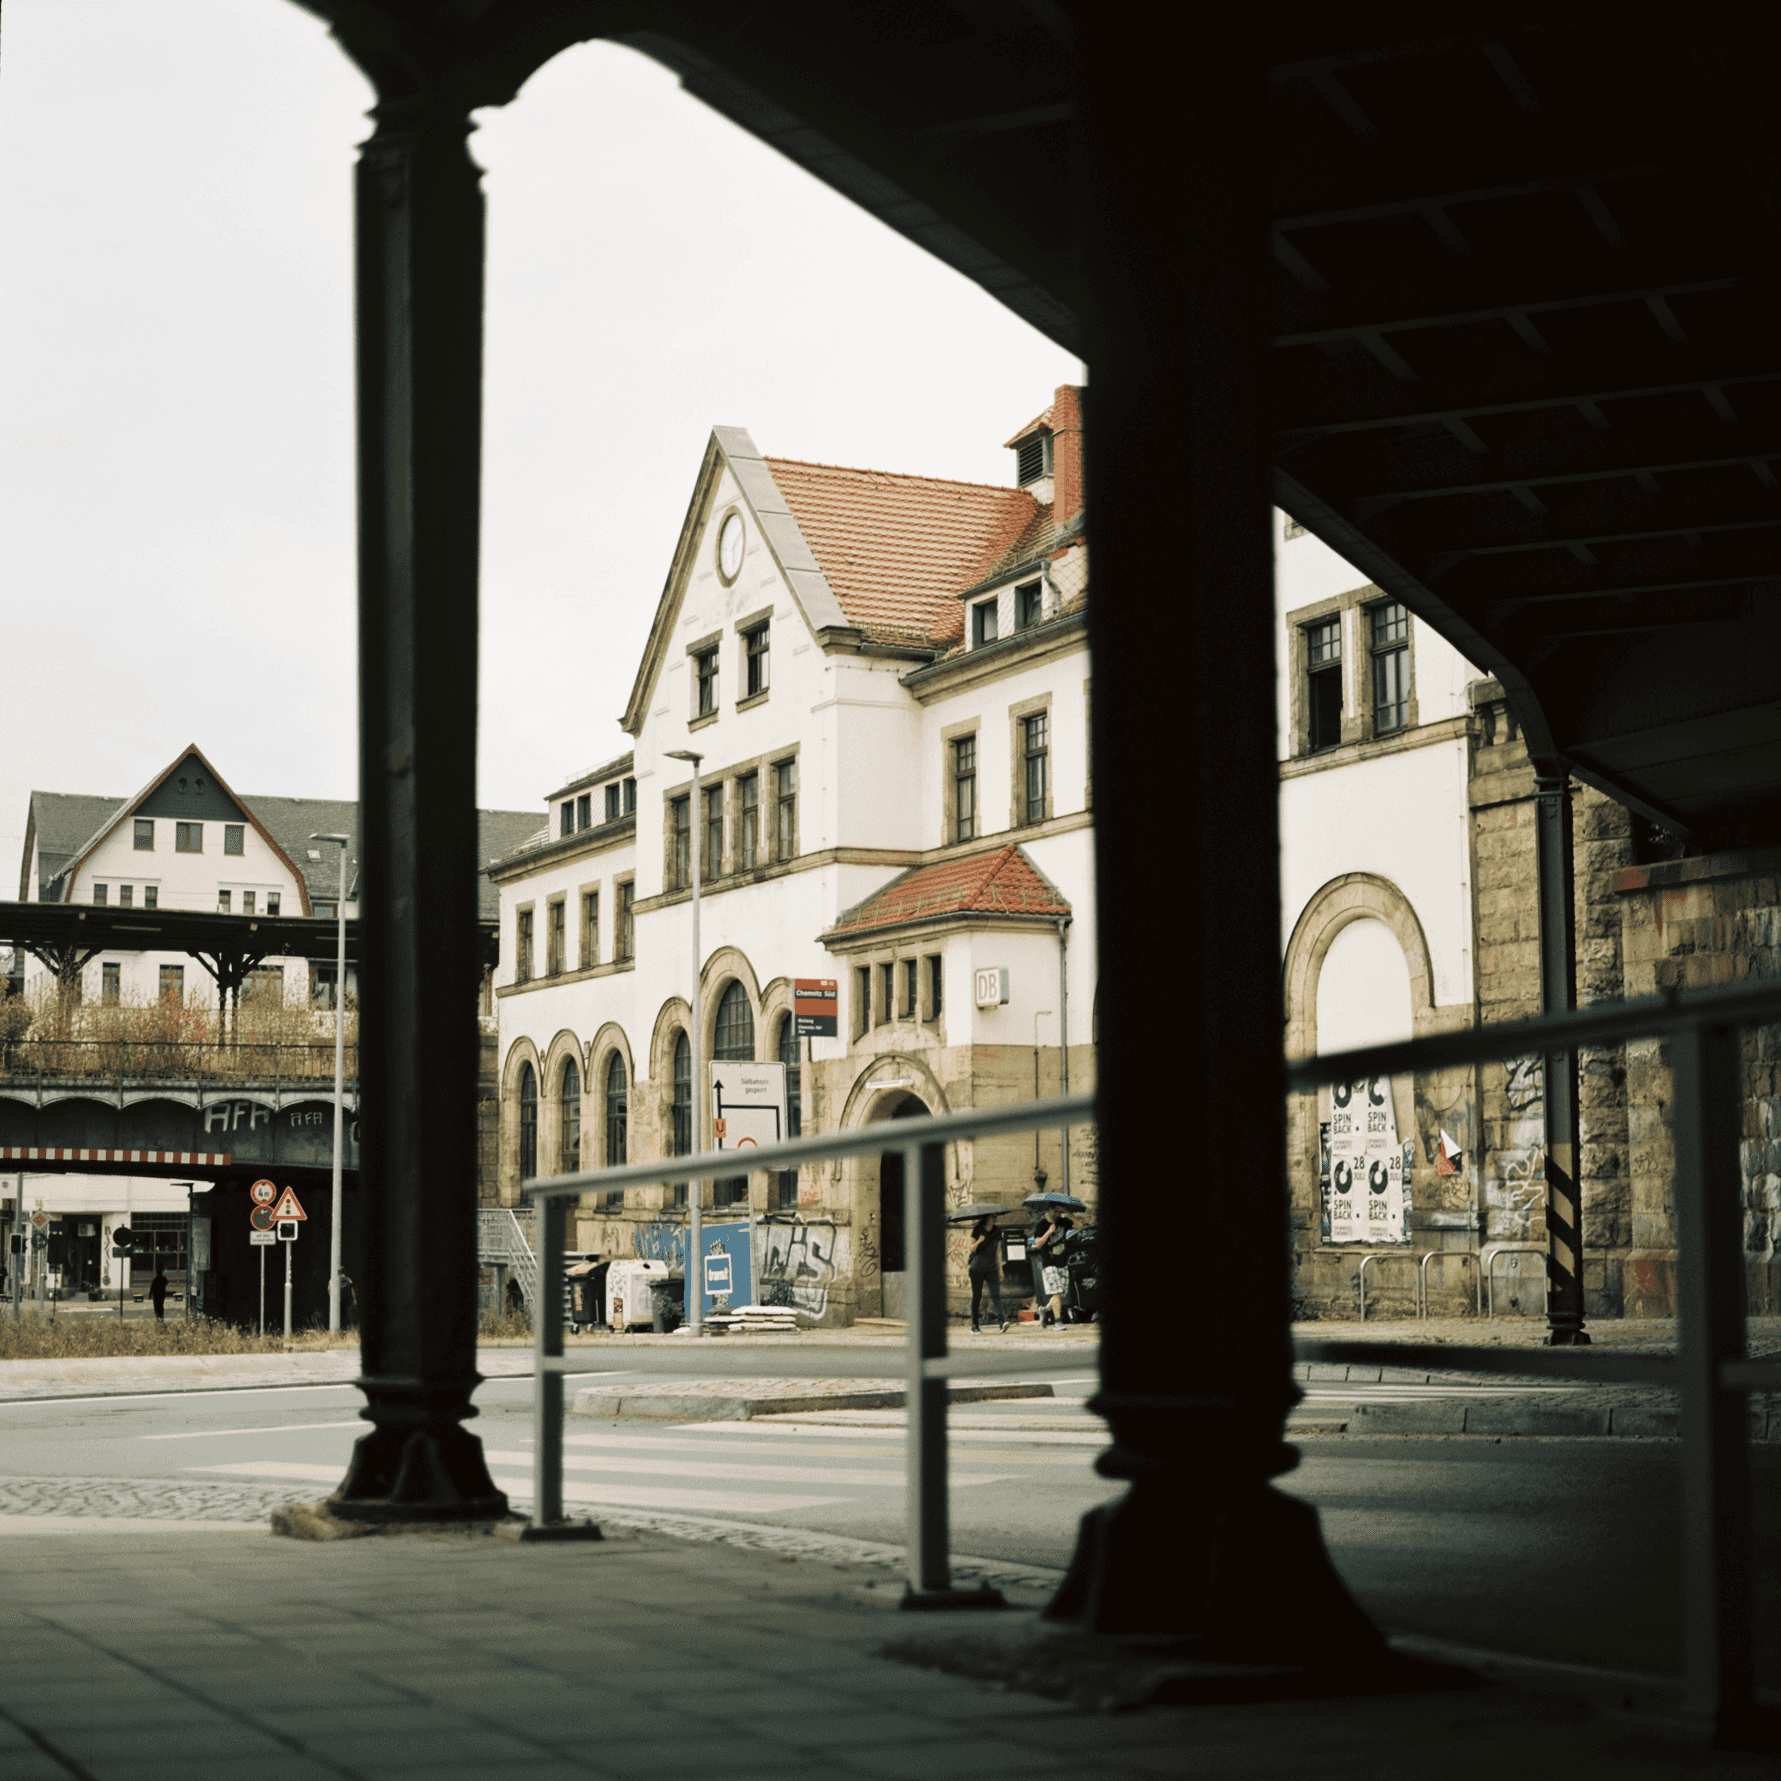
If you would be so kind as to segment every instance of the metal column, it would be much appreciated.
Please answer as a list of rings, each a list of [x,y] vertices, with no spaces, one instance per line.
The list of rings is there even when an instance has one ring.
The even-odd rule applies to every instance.
[[[468,1012],[481,967],[476,926],[477,823],[475,802],[484,209],[465,100],[424,90],[392,98],[385,90],[356,175],[361,850],[361,1186],[365,1236],[361,1384],[373,1430],[359,1440],[335,1512],[364,1519],[465,1519],[505,1513],[477,1440],[460,1425],[475,1413],[477,1032]]]
[[[1577,1058],[1575,1051],[1546,1055],[1543,1068],[1549,1343],[1555,1346],[1586,1345],[1583,1278],[1580,1117]],[[1576,1004],[1576,960],[1573,855],[1572,796],[1568,772],[1562,764],[1536,763],[1536,853],[1541,1013],[1566,1011]]]
[[[547,1363],[564,1353],[563,1253],[565,1248],[567,1201],[551,1197],[537,1203],[539,1281],[538,1302],[533,1309],[535,1328],[533,1525],[546,1528],[563,1519],[563,1467],[564,1381],[561,1372],[551,1369]]]
[[[1754,1560],[1751,1481],[1745,1394],[1721,1386],[1721,1367],[1745,1357],[1745,1287],[1740,1249],[1739,1133],[1740,1096],[1738,1035],[1729,1028],[1690,1028],[1672,1040],[1676,1234],[1679,1298],[1680,1425],[1682,1473],[1682,1585],[1686,1711],[1710,1724],[1719,1740],[1735,1743],[1754,1728],[1751,1573]]]

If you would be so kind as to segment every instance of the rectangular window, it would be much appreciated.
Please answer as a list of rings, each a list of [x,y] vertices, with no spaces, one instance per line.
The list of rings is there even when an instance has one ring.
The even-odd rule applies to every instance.
[[[634,881],[624,881],[617,886],[618,906],[618,920],[615,941],[617,958],[629,960],[635,957],[634,930]]]
[[[1374,733],[1381,734],[1404,728],[1408,724],[1410,694],[1409,613],[1400,603],[1393,602],[1369,609],[1372,648]]]
[[[954,840],[967,842],[977,836],[977,791],[976,736],[958,738],[953,744],[953,765],[955,825]]]
[[[107,906],[109,899],[109,886],[103,883],[94,883],[92,901],[95,906]]]
[[[903,985],[899,1011],[900,1017],[906,1019],[917,1018],[919,964],[917,960],[912,958],[903,962]]]
[[[592,824],[592,801],[591,794],[583,794],[577,797],[577,829],[588,829]]]
[[[712,715],[717,711],[719,649],[714,646],[696,653],[694,658],[696,682],[696,715],[701,718]]]
[[[546,974],[553,977],[561,975],[564,965],[564,950],[566,919],[565,899],[557,898],[547,904],[547,951]]]
[[[1024,763],[1024,788],[1025,822],[1034,823],[1046,820],[1050,790],[1049,741],[1049,713],[1040,712],[1022,720],[1022,739]]]
[[[218,891],[217,912],[228,913],[232,911],[232,892],[226,888]]]
[[[144,886],[144,897],[143,908],[152,910],[158,908],[158,887],[153,885]]]
[[[616,820],[620,813],[620,786],[617,781],[604,787],[604,817],[606,821]]]
[[[760,833],[759,828],[759,773],[749,773],[738,780],[739,833],[737,837],[738,869],[743,871],[752,870],[760,863],[759,854]]]
[[[871,1002],[872,974],[869,966],[856,967],[854,974],[855,988],[853,1019],[854,1037],[859,1037],[872,1025]]]
[[[634,813],[636,808],[636,780],[628,776],[623,782],[623,813],[628,815]]]
[[[533,911],[529,909],[518,910],[516,924],[515,983],[523,983],[529,981],[532,975],[533,936]]]
[[[724,830],[723,789],[722,784],[703,789],[704,809],[701,866],[702,875],[708,881],[714,881],[722,875]]]
[[[101,969],[102,979],[102,1002],[107,1005],[115,1005],[120,1001],[121,987],[121,968],[119,963],[107,961],[102,963]]]
[[[691,809],[689,796],[672,800],[670,826],[672,847],[671,876],[673,889],[689,888],[691,880]]]
[[[1342,682],[1340,615],[1336,615],[1305,628],[1307,671],[1306,741],[1309,751],[1314,752],[1339,745],[1341,738]]]
[[[1015,591],[1015,622],[1017,631],[1032,627],[1040,622],[1042,607],[1042,582],[1035,581],[1017,587]]]
[[[268,892],[266,899],[266,907],[265,912],[268,917],[278,917],[281,912],[281,893],[275,892]]]
[[[202,823],[178,822],[176,826],[176,852],[187,853],[201,853],[203,849],[203,827]]]
[[[159,968],[159,999],[163,1002],[178,1002],[183,1000],[184,990],[184,966],[163,964]]]
[[[134,819],[134,848],[140,851],[152,851],[154,847],[154,822],[149,819]]]
[[[245,826],[238,824],[225,824],[225,855],[243,856],[245,850],[244,841]]]
[[[312,1004],[319,1009],[331,1011],[335,1008],[337,987],[337,965],[335,961],[312,961],[310,967],[310,995]]]
[[[118,906],[124,908],[129,908],[133,906],[134,898],[134,886],[130,885],[119,885]]]
[[[928,1019],[937,1020],[943,1012],[943,999],[944,977],[942,955],[930,955],[927,961],[929,996]]]
[[[972,607],[972,647],[979,647],[997,640],[997,602],[991,598]]]
[[[777,764],[774,769],[776,785],[776,858],[781,861],[789,860],[796,856],[797,847],[796,810],[797,786],[797,763],[795,759]]]
[[[581,894],[581,967],[584,971],[600,962],[600,892],[584,890]]]
[[[876,1013],[877,1024],[886,1024],[894,1017],[895,975],[895,963],[880,964],[879,997]]]
[[[244,891],[242,895],[242,913],[252,915],[256,913],[256,893],[252,891]]]
[[[763,623],[744,634],[745,650],[745,697],[753,697],[769,691],[770,665],[769,641],[770,637],[770,625]]]
[[[559,838],[567,837],[575,833],[575,804],[573,799],[566,799],[560,807]]]

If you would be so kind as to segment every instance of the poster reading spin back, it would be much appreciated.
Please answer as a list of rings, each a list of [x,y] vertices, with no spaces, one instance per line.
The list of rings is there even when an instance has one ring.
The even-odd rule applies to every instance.
[[[1403,1243],[1408,1241],[1404,1151],[1398,1140],[1389,1079],[1368,1079],[1332,1085],[1329,1145],[1328,1240],[1334,1243]]]

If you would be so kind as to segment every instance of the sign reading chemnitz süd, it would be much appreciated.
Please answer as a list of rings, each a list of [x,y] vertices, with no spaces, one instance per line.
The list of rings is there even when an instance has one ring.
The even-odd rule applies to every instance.
[[[1329,1141],[1329,1240],[1333,1243],[1406,1243],[1408,1239],[1403,1150],[1398,1141],[1390,1079],[1376,1078],[1332,1085]]]

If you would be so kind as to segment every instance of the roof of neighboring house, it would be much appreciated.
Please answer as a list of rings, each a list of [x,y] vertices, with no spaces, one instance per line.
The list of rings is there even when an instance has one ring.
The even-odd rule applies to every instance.
[[[1012,448],[1038,430],[1052,426],[1056,409],[1055,399],[1042,413],[1014,433],[1005,443],[1005,448]]]
[[[1072,914],[1071,906],[1018,845],[1010,842],[999,848],[909,870],[843,914],[823,938],[827,940],[951,916],[1045,917]]]
[[[957,596],[978,581],[1048,514],[1027,490],[776,458],[764,460],[847,618],[873,642],[939,649],[962,635],[963,617]]]
[[[359,899],[360,826],[356,801],[234,794],[302,873],[310,899],[333,900],[338,893],[338,862],[334,846],[311,844],[312,833],[347,833],[352,839],[348,851],[348,900]],[[89,850],[140,799],[32,792],[31,821],[39,859],[38,899],[45,900],[70,863]],[[481,863],[509,852],[538,828],[537,812],[479,810],[478,916],[485,921],[499,918],[499,891],[488,879]]]

